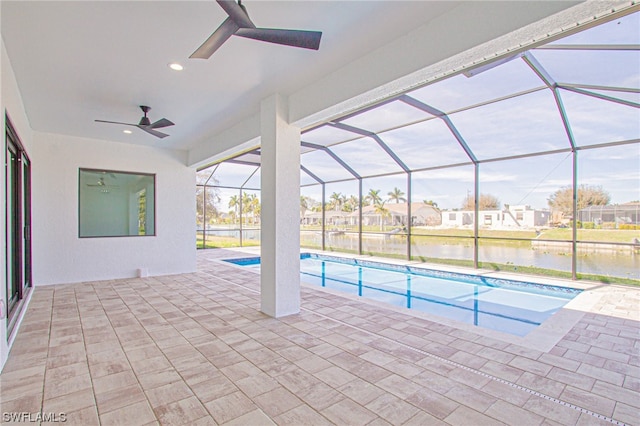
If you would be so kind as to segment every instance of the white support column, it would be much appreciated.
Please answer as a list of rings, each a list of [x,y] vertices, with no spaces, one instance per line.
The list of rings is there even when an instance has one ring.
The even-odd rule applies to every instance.
[[[288,124],[288,100],[280,95],[276,94],[263,100],[261,104],[261,283],[261,311],[275,318],[298,313],[300,308],[300,207],[300,129]]]

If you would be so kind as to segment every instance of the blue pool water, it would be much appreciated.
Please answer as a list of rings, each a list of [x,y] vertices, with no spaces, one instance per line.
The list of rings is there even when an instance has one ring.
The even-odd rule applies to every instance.
[[[301,257],[301,281],[387,303],[433,314],[482,327],[520,336],[524,336],[556,312],[582,291],[577,289],[446,272],[408,266],[393,265],[370,261],[304,253]],[[226,260],[238,265],[260,268],[260,257]]]

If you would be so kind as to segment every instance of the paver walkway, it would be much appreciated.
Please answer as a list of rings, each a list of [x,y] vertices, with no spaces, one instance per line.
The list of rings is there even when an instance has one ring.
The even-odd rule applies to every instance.
[[[31,420],[62,420],[68,425],[221,424],[250,425],[273,424],[403,425],[578,424],[640,424],[640,289],[620,286],[595,287],[591,292],[588,312],[572,312],[574,324],[548,348],[537,350],[535,340],[528,342],[465,326],[303,286],[301,314],[275,320],[259,312],[259,275],[215,260],[239,255],[224,249],[198,252],[199,272],[190,274],[37,287],[6,365],[0,377],[2,422],[8,424],[27,414]]]

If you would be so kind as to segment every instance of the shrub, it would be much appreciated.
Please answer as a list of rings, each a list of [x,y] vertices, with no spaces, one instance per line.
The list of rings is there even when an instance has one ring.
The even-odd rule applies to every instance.
[[[594,222],[583,222],[582,224],[582,228],[587,229],[595,229],[595,225]]]
[[[640,225],[630,224],[620,224],[618,228],[618,229],[623,230],[640,230]]]

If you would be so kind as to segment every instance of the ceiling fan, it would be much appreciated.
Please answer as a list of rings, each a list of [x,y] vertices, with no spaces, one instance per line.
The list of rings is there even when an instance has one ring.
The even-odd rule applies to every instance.
[[[94,120],[97,122],[113,124],[118,124],[138,127],[142,130],[150,134],[159,138],[164,138],[170,135],[154,130],[158,128],[162,128],[174,125],[174,123],[167,119],[163,118],[153,123],[152,124],[146,114],[152,109],[148,106],[140,106],[141,110],[143,111],[144,115],[140,120],[138,124],[111,121],[99,120]]]
[[[233,35],[263,41],[279,44],[309,49],[318,50],[322,33],[315,31],[263,28],[257,28],[253,23],[249,17],[245,6],[238,0],[237,4],[235,0],[216,0],[229,16],[216,30],[189,58],[196,58],[207,59],[228,39]]]
[[[115,185],[106,184],[105,181],[104,177],[100,177],[96,182],[97,183],[87,183],[86,186],[91,187],[110,187],[119,188],[117,187],[119,186]]]

